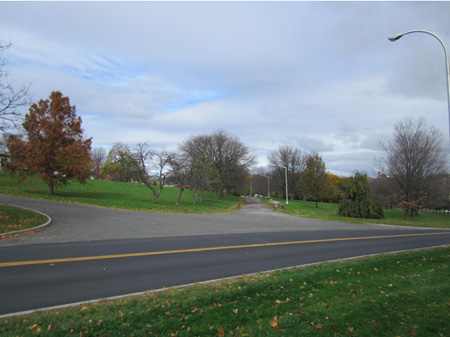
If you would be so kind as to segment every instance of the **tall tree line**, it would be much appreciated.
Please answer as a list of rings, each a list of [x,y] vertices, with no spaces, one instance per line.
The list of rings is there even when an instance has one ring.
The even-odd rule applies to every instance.
[[[442,133],[435,127],[431,125],[423,118],[416,120],[408,118],[395,125],[393,141],[382,143],[381,147],[385,153],[385,157],[381,159],[381,167],[383,174],[372,184],[378,192],[386,198],[391,206],[404,208],[406,219],[419,215],[420,208],[433,206],[440,200],[447,200],[448,206],[449,196],[447,166],[448,154],[442,150],[443,138]]]
[[[133,151],[126,145],[118,143],[111,148],[103,165],[103,175],[112,180],[144,183],[152,192],[156,203],[166,183],[171,183],[179,188],[180,192],[177,202],[179,204],[182,193],[186,188],[191,187],[195,190],[194,204],[198,199],[198,191],[201,199],[204,191],[214,192],[216,198],[223,197],[225,193],[232,194],[241,193],[245,186],[245,180],[249,172],[250,167],[254,164],[254,157],[250,155],[249,150],[236,136],[231,135],[224,131],[220,130],[210,134],[192,136],[180,144],[177,151],[157,150],[151,149],[148,143],[139,143]]]
[[[268,158],[271,169],[267,174],[272,183],[269,185],[273,187],[272,191],[278,193],[278,195],[286,197],[286,174],[287,172],[288,196],[291,200],[298,199],[315,201],[317,208],[319,201],[330,198],[334,190],[332,181],[329,175],[326,171],[325,163],[320,155],[316,152],[306,153],[295,147],[284,145],[271,152]]]

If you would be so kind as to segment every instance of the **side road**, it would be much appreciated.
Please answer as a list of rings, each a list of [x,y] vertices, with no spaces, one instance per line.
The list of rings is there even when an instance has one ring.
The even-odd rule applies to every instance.
[[[166,214],[110,209],[98,207],[4,196],[0,195],[0,202],[25,207],[45,213],[53,219],[53,225],[44,231],[30,235],[0,241],[0,246],[27,244],[50,243],[120,239],[128,239],[182,236],[224,234],[292,231],[330,230],[387,229],[376,225],[363,225],[323,221],[319,220],[294,217],[262,207],[257,207],[253,204],[242,207],[240,211],[230,214]],[[394,231],[397,227],[391,227]]]

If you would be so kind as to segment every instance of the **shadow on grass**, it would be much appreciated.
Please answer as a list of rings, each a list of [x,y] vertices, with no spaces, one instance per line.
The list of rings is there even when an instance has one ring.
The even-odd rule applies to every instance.
[[[96,200],[122,200],[128,197],[128,195],[124,193],[119,193],[88,191],[67,191],[63,189],[57,189],[53,195],[48,194],[46,191],[26,190],[26,193],[35,196],[40,199],[56,200],[60,199],[64,200],[65,199],[73,199]]]

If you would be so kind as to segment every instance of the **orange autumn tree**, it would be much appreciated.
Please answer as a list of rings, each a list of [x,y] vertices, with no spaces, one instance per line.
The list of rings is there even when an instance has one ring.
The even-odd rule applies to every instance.
[[[10,154],[10,160],[5,167],[12,177],[18,175],[21,182],[31,176],[39,176],[48,186],[48,193],[53,195],[55,186],[65,185],[72,179],[84,184],[90,175],[91,165],[90,154],[92,138],[83,139],[83,131],[81,127],[82,119],[76,115],[76,107],[70,105],[69,98],[63,96],[61,92],[55,91],[50,94],[49,99],[32,104],[22,125],[25,131],[25,137],[14,135],[8,136],[7,143]]]

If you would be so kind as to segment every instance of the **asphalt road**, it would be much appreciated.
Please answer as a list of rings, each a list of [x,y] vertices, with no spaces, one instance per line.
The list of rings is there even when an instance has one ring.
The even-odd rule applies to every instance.
[[[378,253],[450,244],[450,231],[438,229],[421,229],[358,225],[326,222],[287,216],[253,204],[234,214],[210,215],[185,215],[132,212],[0,196],[0,203],[10,203],[38,210],[51,216],[55,223],[47,230],[31,235],[0,241],[0,315],[53,306],[126,294],[280,268]]]

